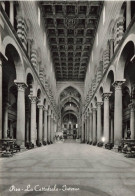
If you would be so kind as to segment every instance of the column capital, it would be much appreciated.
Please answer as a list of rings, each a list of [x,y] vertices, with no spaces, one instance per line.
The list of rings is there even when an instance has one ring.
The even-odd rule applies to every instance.
[[[30,95],[28,96],[31,101],[31,103],[36,103],[37,101],[37,97],[36,96],[32,96]]]
[[[112,38],[111,37],[110,42],[113,42],[114,40],[114,38]]]
[[[103,104],[103,102],[97,102],[96,106],[97,104],[97,107],[101,107]]]
[[[44,106],[43,109],[46,113],[48,111],[46,106]]]
[[[17,85],[18,91],[24,91],[25,89],[26,87],[27,89],[27,85],[25,83],[21,82],[14,81],[15,84]]]
[[[96,112],[97,108],[95,107],[91,109],[93,110],[91,111]]]
[[[131,111],[135,111],[135,104],[134,103],[130,103],[128,106]]]
[[[39,104],[37,105],[39,109],[43,109],[44,106],[41,104]]]
[[[108,101],[110,96],[112,95],[112,92],[105,92],[107,93],[103,93],[103,96],[104,100]]]
[[[124,84],[126,80],[124,79],[120,81],[116,81],[112,84],[116,91],[117,90],[121,90],[123,84]]]

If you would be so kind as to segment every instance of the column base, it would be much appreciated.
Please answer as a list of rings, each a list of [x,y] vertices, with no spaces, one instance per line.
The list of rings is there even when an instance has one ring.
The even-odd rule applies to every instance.
[[[97,144],[98,147],[103,147],[104,145],[105,144],[101,141],[98,141]]]
[[[47,144],[50,145],[50,141],[47,141]]]
[[[43,144],[44,146],[48,144],[47,143],[44,139]]]
[[[97,142],[95,141],[91,144],[94,146],[96,146]]]
[[[26,150],[26,147],[22,144],[20,147],[21,150]]]
[[[37,140],[36,143],[37,147],[41,147],[42,145],[41,141],[39,140]]]
[[[107,142],[109,143],[104,143],[104,148],[109,150],[113,149],[114,145],[113,143]]]
[[[31,140],[31,141],[34,145],[35,147],[36,145],[36,141],[35,140]]]
[[[25,145],[27,149],[31,149],[34,148],[34,144],[31,142],[26,142],[26,144]]]
[[[113,151],[118,152],[118,145],[116,143],[113,148]]]
[[[25,142],[20,140],[16,140],[16,144],[20,146],[24,146],[25,148]]]

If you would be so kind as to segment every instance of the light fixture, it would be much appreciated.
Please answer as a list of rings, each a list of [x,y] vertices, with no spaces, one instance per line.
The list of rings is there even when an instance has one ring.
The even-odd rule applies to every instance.
[[[105,142],[105,137],[103,137],[101,138],[102,142]]]

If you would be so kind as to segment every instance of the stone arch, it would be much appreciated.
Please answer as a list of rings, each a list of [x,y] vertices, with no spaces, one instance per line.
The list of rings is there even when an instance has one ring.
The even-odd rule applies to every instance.
[[[93,106],[96,107],[97,100],[97,96],[94,96],[93,102]]]
[[[34,79],[31,73],[28,73],[27,76],[26,80],[26,84],[27,84],[30,90],[30,94],[33,95],[34,81]]]
[[[21,66],[24,72],[24,66],[23,57],[18,46],[12,37],[8,36],[7,36],[5,37],[4,37],[1,48],[1,51],[4,56],[6,56],[6,49],[8,45],[10,45],[14,48],[18,55],[17,54],[17,58],[20,58],[17,60],[20,60]]]
[[[29,75],[30,73],[33,78],[34,84],[35,82],[35,80],[34,75],[31,69],[29,68],[27,68],[25,74],[26,77],[25,78],[26,82],[27,80],[28,73]]]
[[[62,93],[63,90],[69,87],[74,87],[72,88],[76,89],[80,94],[83,101],[83,96],[84,98],[82,90],[76,85],[71,82],[70,83],[66,83],[63,85],[61,87],[58,91],[57,96],[57,102],[59,98],[61,93]]]
[[[14,56],[14,60],[16,71],[16,80],[20,82],[25,82],[24,79],[25,79],[24,70],[24,63],[22,55],[19,49],[19,48],[15,42],[12,37],[8,36],[7,36],[3,39],[2,48],[2,52],[4,56],[6,56],[6,52],[8,48],[9,49],[11,54],[12,55]]]
[[[79,103],[76,99],[72,97],[71,100],[71,102],[75,103],[77,107],[78,106],[79,108]],[[61,105],[62,106],[64,106],[68,101],[68,97],[64,99],[63,98]]]
[[[45,96],[43,99],[43,104],[46,108],[47,104],[47,100]]]
[[[105,79],[106,81],[107,76],[110,71],[112,71],[114,75],[114,82],[116,79],[116,73],[115,66],[113,65],[111,65],[108,70],[106,74]]]
[[[106,79],[104,83],[104,92],[110,92],[112,84],[114,81],[114,74],[113,70],[110,70],[107,75]]]
[[[123,44],[123,45],[119,53],[119,54],[116,66],[116,79],[119,80],[123,80],[124,78],[124,73],[125,65],[127,61],[127,60],[131,60],[132,58],[135,53],[135,46],[134,42],[135,38],[135,34],[130,34],[127,38]]]
[[[66,116],[64,115],[71,114],[72,114],[76,116],[77,119],[77,114],[73,111],[69,111],[65,112],[65,114],[61,117],[63,118]]]
[[[33,90],[33,96],[36,96],[37,90],[37,82],[31,69],[29,68],[27,68],[25,74],[26,77],[25,78],[26,84],[27,82],[27,77],[29,73],[32,77],[33,79],[32,92]]]
[[[103,86],[100,86],[97,96],[97,99],[100,103],[102,100],[103,90]]]
[[[38,101],[39,103],[43,103],[42,91],[41,90],[40,86],[38,86],[37,89],[37,95]]]
[[[90,106],[91,110],[93,107],[93,103],[91,101]]]

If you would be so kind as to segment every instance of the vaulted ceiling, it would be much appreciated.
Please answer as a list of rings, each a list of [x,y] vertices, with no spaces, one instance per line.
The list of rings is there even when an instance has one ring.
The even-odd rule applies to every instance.
[[[41,1],[42,13],[44,19],[46,30],[49,46],[50,46],[51,54],[55,70],[56,77],[57,81],[69,80],[84,81],[91,52],[96,33],[101,12],[103,4],[103,1]]]
[[[59,102],[61,109],[61,114],[63,118],[67,113],[69,113],[67,114],[72,113],[77,116],[79,115],[79,111],[81,106],[81,96],[79,92],[75,89],[72,87],[70,86],[68,87],[62,91],[59,98]]]

